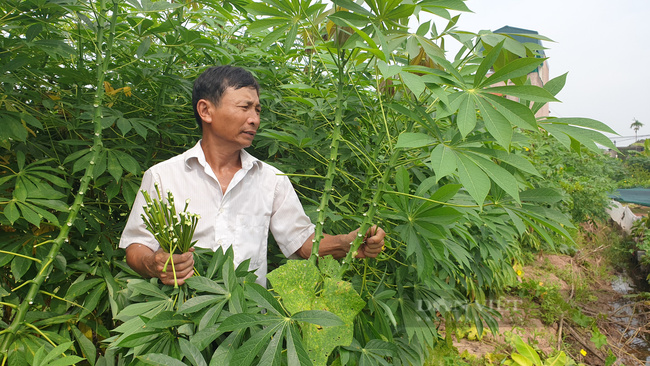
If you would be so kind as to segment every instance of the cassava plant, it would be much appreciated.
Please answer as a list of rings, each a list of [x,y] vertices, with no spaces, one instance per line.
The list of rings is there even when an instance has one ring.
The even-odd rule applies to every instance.
[[[15,309],[15,313],[11,319],[11,323],[1,333],[0,350],[3,355],[3,365],[7,360],[10,354],[10,350],[14,350],[13,361],[17,362],[29,360],[28,356],[20,355],[20,349],[26,347],[20,344],[27,341],[22,338],[33,331],[51,344],[41,341],[44,347],[56,346],[42,331],[25,320],[44,282],[51,272],[62,246],[66,243],[69,232],[84,202],[84,196],[89,187],[102,153],[102,111],[101,107],[104,97],[103,85],[110,60],[117,20],[117,4],[113,5],[110,21],[106,22],[108,9],[104,0],[98,4],[100,30],[97,33],[97,48],[95,53],[96,87],[91,115],[93,132],[92,144],[88,151],[89,163],[77,185],[73,195],[74,201],[69,208],[65,221],[59,226],[57,219],[51,219],[51,214],[36,215],[37,220],[31,221],[35,226],[39,226],[41,222],[41,217],[46,217],[52,223],[59,227],[58,234],[55,239],[39,243],[36,245],[51,244],[46,256],[40,259],[32,258],[38,265],[38,270],[35,276],[12,290],[16,290],[24,285],[29,289],[18,306],[11,307]],[[27,206],[20,204],[29,197],[29,193],[14,189],[14,197],[12,201],[6,202],[5,215],[11,222],[15,222],[20,216],[15,208],[9,206],[15,204],[21,208],[22,217],[28,218],[34,212]],[[108,30],[108,36],[105,41],[104,29]],[[20,176],[15,184],[20,187]],[[94,351],[88,358],[95,359]]]
[[[181,365],[183,360],[193,365],[231,365],[250,364],[262,349],[266,349],[260,360],[280,360],[283,348],[287,349],[285,357],[290,364],[307,365],[310,361],[303,344],[298,325],[313,324],[320,329],[344,325],[338,316],[326,311],[297,311],[284,307],[264,288],[256,283],[253,271],[248,271],[248,260],[235,269],[233,265],[234,251],[230,248],[224,253],[220,247],[215,253],[210,250],[201,250],[196,264],[206,276],[195,276],[186,280],[187,287],[159,286],[157,279],[148,280],[132,279],[127,286],[128,297],[132,303],[121,311],[116,318],[124,323],[115,329],[116,334],[106,352],[127,364]],[[260,342],[267,337],[274,337],[271,342]],[[246,336],[247,329],[257,336]],[[260,312],[266,308],[266,315]]]
[[[595,141],[610,147],[611,142],[591,129],[611,131],[605,124],[589,119],[537,119],[533,116],[545,103],[553,101],[564,84],[565,76],[554,79],[542,88],[526,84],[526,76],[543,62],[532,48],[512,43],[512,36],[483,33],[470,40],[453,30],[457,19],[451,17],[443,33],[427,22],[411,34],[403,25],[416,10],[414,5],[397,3],[387,4],[365,1],[366,9],[348,1],[337,1],[326,13],[316,2],[252,4],[246,8],[260,17],[248,27],[252,33],[265,37],[260,46],[266,52],[281,49],[299,62],[290,77],[271,82],[303,106],[284,100],[271,104],[277,120],[260,133],[280,169],[290,168],[283,150],[309,168],[309,174],[291,173],[302,194],[314,204],[317,231],[346,231],[361,222],[360,234],[340,269],[339,278],[348,279],[368,305],[355,319],[357,348],[339,347],[329,361],[376,362],[380,359],[398,362],[397,351],[423,355],[441,336],[435,331],[435,309],[445,316],[471,320],[481,332],[484,321],[494,330],[496,323],[483,305],[487,296],[515,279],[512,263],[519,256],[518,237],[532,229],[552,246],[554,241],[548,230],[568,238],[572,224],[566,216],[545,206],[563,198],[555,189],[538,189],[526,183],[528,178],[541,175],[525,155],[531,144],[527,134],[550,134],[568,148],[580,151],[580,143],[597,152]],[[362,244],[364,230],[378,220],[389,232],[387,255],[376,260],[354,261],[355,250]],[[457,37],[465,46],[453,62],[446,59],[441,45],[444,36]],[[448,9],[465,10],[463,2],[442,5],[423,1],[420,9],[445,15]],[[392,339],[398,347],[380,354],[370,350],[379,339]],[[392,295],[401,299],[394,309],[389,306]],[[318,234],[311,260],[317,259]],[[306,54],[295,51],[303,47],[310,49]],[[279,37],[280,31],[289,31],[286,38]],[[305,35],[302,40],[294,37],[295,32]],[[379,332],[369,324],[381,324]],[[284,289],[278,291],[285,302]],[[299,22],[287,21],[302,16]]]
[[[0,37],[0,66],[8,78],[2,78],[0,113],[0,147],[3,156],[0,183],[1,224],[0,259],[2,266],[2,333],[0,340],[3,361],[18,365],[43,363],[42,354],[50,355],[56,345],[66,345],[63,362],[76,362],[71,352],[84,357],[90,365],[105,360],[100,341],[111,336],[109,330],[117,326],[113,319],[128,302],[122,291],[126,286],[126,279],[134,274],[124,262],[124,251],[117,248],[125,217],[138,191],[141,168],[172,155],[190,139],[191,130],[178,121],[179,110],[187,110],[185,102],[177,99],[189,82],[170,81],[180,72],[178,54],[188,55],[187,49],[200,42],[180,26],[171,30],[143,33],[151,23],[137,33],[130,32],[130,23],[135,26],[147,17],[160,26],[168,20],[180,25],[186,19],[198,19],[197,12],[178,11],[181,6],[166,3],[129,5],[123,2],[85,1],[31,3],[27,2],[2,1],[0,5],[0,23],[4,31]],[[141,55],[158,47],[160,59],[141,60]],[[151,39],[161,36],[165,44],[151,47]],[[157,126],[163,123],[164,132],[159,132]],[[167,146],[156,153],[158,144]],[[173,96],[160,94],[163,88]]]
[[[482,333],[484,324],[496,330],[495,314],[485,300],[517,279],[512,266],[520,260],[520,238],[530,232],[552,245],[555,234],[566,236],[573,223],[554,207],[562,198],[556,186],[540,184],[544,167],[529,159],[536,135],[555,138],[565,149],[598,151],[597,143],[612,146],[598,131],[612,132],[600,122],[581,118],[534,118],[544,103],[554,102],[567,77],[557,77],[542,87],[530,85],[525,77],[544,61],[533,42],[521,44],[511,35],[457,30],[458,12],[469,11],[462,0],[398,2],[336,0],[333,4],[310,0],[257,2],[245,0],[213,1],[0,1],[0,118],[0,204],[3,208],[0,246],[3,359],[22,366],[75,356],[90,364],[341,364],[423,364],[431,349],[447,336],[437,332],[441,322],[470,321]],[[316,250],[323,232],[340,233],[362,227],[343,263],[313,255],[309,261],[289,261],[268,274],[271,292],[254,285],[246,263],[236,270],[227,252],[196,255],[198,276],[189,279],[187,290],[140,279],[124,262],[124,251],[116,247],[125,221],[138,192],[142,170],[185,150],[200,138],[191,110],[191,84],[206,66],[232,63],[251,70],[261,83],[262,124],[251,152],[288,174],[316,226]],[[385,250],[377,259],[354,259],[370,225],[378,224],[388,233]],[[407,22],[425,11],[440,18],[411,30]],[[445,43],[458,41],[462,46],[456,57],[447,58]]]

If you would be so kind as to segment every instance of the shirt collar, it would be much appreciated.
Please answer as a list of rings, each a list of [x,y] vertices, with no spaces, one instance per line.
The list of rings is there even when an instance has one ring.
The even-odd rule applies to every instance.
[[[186,151],[184,158],[185,165],[190,169],[193,167],[188,163],[191,159],[195,158],[201,166],[205,167],[207,164],[204,153],[201,147],[201,140],[199,140],[195,146],[190,149]],[[247,171],[251,169],[255,165],[261,165],[261,161],[253,156],[243,149],[240,149],[240,157],[242,165],[242,170]]]

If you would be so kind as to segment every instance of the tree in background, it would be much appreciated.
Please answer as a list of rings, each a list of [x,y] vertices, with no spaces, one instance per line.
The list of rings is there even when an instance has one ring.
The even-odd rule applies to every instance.
[[[632,129],[634,129],[635,135],[635,142],[638,140],[637,137],[638,130],[642,127],[643,127],[643,123],[642,123],[635,118],[633,118],[633,122],[630,127]]]

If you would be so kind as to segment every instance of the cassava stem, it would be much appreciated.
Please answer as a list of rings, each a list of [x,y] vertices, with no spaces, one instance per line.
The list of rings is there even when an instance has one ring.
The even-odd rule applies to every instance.
[[[403,149],[399,148],[394,150],[389,161],[388,168],[384,173],[377,189],[372,199],[369,209],[364,215],[364,219],[360,228],[357,236],[351,245],[351,248],[342,262],[339,275],[343,276],[350,266],[350,264],[358,252],[358,250],[364,240],[365,234],[370,227],[376,213],[376,209],[382,197],[383,193],[388,190],[388,182],[392,174],[390,174],[396,165]]]
[[[317,260],[319,251],[319,244],[323,237],[323,229],[325,217],[332,189],[334,177],[336,172],[336,166],[338,154],[338,150],[341,133],[343,102],[343,87],[344,67],[343,63],[339,63],[339,78],[337,94],[337,99],[334,126],[330,148],[330,155],[324,189],[318,209],[318,217],[315,230],[310,261],[315,265]]]
[[[15,335],[25,326],[23,322],[30,306],[38,293],[44,281],[51,271],[55,259],[64,243],[82,205],[84,199],[84,195],[88,188],[93,175],[95,165],[94,161],[98,161],[103,147],[102,138],[102,103],[104,95],[104,82],[110,59],[117,20],[118,9],[118,3],[114,3],[110,25],[109,35],[105,51],[105,56],[102,55],[102,45],[104,41],[104,18],[106,14],[106,0],[101,0],[98,17],[96,61],[97,69],[97,79],[96,90],[93,103],[94,109],[93,120],[94,132],[91,161],[80,181],[79,189],[66,220],[46,257],[41,261],[37,276],[31,282],[27,295],[21,303],[17,310],[11,325],[5,330],[0,351],[6,355]]]

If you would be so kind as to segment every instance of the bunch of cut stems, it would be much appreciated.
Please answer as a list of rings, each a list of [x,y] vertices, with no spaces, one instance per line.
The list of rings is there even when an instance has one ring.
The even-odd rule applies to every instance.
[[[148,191],[141,190],[147,206],[143,206],[145,213],[141,215],[142,218],[148,231],[152,233],[165,253],[169,253],[169,256],[163,267],[163,272],[166,272],[167,266],[171,261],[174,280],[174,287],[178,287],[176,273],[173,258],[173,254],[181,254],[189,251],[197,242],[192,240],[200,215],[187,212],[190,199],[186,199],[184,210],[178,213],[176,209],[173,195],[168,189],[167,192],[166,204],[163,200],[158,181],[155,184],[157,198],[152,199]]]

